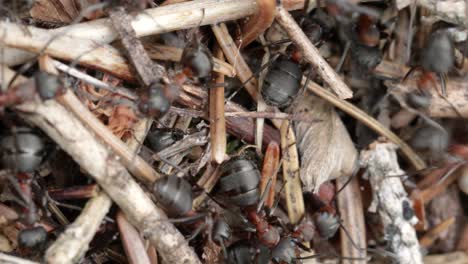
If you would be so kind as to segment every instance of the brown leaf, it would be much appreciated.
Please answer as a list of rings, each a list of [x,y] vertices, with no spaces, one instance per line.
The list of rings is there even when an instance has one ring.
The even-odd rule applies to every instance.
[[[305,122],[295,122],[294,127],[296,132],[297,144],[301,158],[301,170],[300,174],[304,187],[304,191],[318,191],[318,187],[324,182],[345,175],[351,175],[356,165],[357,157],[357,152],[351,139],[348,132],[333,107],[317,97],[310,95],[298,96],[293,104],[292,113],[304,113],[309,116],[307,119],[311,118],[323,120],[322,122],[313,123]]]

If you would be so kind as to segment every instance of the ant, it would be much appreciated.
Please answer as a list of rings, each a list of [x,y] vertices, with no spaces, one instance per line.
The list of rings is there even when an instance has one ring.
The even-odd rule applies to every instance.
[[[33,226],[38,220],[37,209],[32,197],[33,193],[31,188],[32,180],[29,173],[35,171],[42,162],[45,152],[45,143],[42,138],[31,129],[26,127],[15,127],[11,132],[3,136],[0,142],[1,152],[0,162],[3,168],[15,172],[16,177],[9,175],[6,175],[16,193],[18,194],[20,199],[16,201],[21,205],[23,212],[21,219],[26,228],[22,229],[18,235],[18,243],[22,249],[43,249],[47,236],[46,230],[41,226]]]
[[[223,164],[220,171],[220,178],[218,184],[219,194],[223,194],[227,197],[225,199],[228,203],[236,205],[244,211],[248,220],[255,226],[257,237],[260,243],[270,248],[275,246],[279,242],[280,238],[279,230],[268,222],[267,217],[264,210],[261,210],[263,203],[260,196],[259,184],[260,182],[260,173],[256,167],[251,161],[243,159],[238,159],[234,160],[231,160]]]

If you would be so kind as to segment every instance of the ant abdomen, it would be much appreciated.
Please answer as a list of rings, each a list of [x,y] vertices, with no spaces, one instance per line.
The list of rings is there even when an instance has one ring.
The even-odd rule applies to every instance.
[[[30,228],[29,228],[21,230],[18,235],[18,245],[22,248],[35,249],[39,249],[44,246],[45,243],[47,239],[47,233],[45,229],[41,226]]]
[[[271,257],[275,262],[276,263],[293,263],[296,258],[296,246],[295,244],[290,237],[285,237],[272,249],[271,253]]]
[[[315,225],[320,236],[325,239],[328,239],[334,236],[339,228],[340,227],[340,223],[338,217],[327,212],[319,212],[315,217]]]
[[[428,40],[421,56],[421,66],[427,71],[444,74],[449,72],[455,63],[455,56],[454,45],[450,37],[446,32],[442,31],[437,31],[432,33]]]
[[[40,71],[36,73],[34,77],[37,91],[42,99],[46,100],[54,98],[59,94],[63,93],[64,91],[63,85],[60,81],[58,77],[53,75],[46,72],[45,72]]]
[[[301,85],[302,76],[302,72],[300,66],[296,63],[290,60],[282,59],[273,65],[266,75],[262,90],[262,94],[265,100],[268,103],[275,106],[282,107],[286,106],[291,103],[294,98],[300,89]]]
[[[10,134],[3,136],[0,142],[1,149],[1,162],[3,167],[19,172],[33,172],[41,164],[44,154],[45,145],[43,140],[40,136],[36,134],[30,129],[26,127],[18,127]]]
[[[259,191],[258,187],[260,179],[260,173],[255,165],[251,161],[239,159],[241,160],[232,160],[227,162],[222,166],[218,185],[221,192],[228,195],[227,199],[239,207],[244,207],[256,204],[259,200]]]
[[[192,208],[193,197],[190,183],[184,179],[174,175],[170,175],[155,182],[153,187],[153,191],[157,201],[163,206],[167,213],[171,216],[179,216],[184,215],[189,212]]]
[[[209,81],[214,65],[213,59],[210,50],[206,46],[201,43],[196,42],[196,43],[187,45],[184,50],[182,55],[181,62],[184,67],[184,71],[188,75],[192,77],[197,77],[203,82]]]

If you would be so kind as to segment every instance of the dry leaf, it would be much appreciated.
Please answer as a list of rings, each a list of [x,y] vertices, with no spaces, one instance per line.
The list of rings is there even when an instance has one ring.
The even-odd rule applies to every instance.
[[[296,132],[297,144],[301,158],[301,169],[300,174],[304,187],[304,191],[318,191],[320,185],[324,182],[345,175],[351,175],[356,165],[357,157],[357,152],[348,132],[333,107],[324,101],[312,95],[307,95],[303,96],[298,96],[293,104],[292,113],[300,113],[310,115],[305,119],[319,119],[324,121],[315,123],[305,122],[295,122],[294,127]]]

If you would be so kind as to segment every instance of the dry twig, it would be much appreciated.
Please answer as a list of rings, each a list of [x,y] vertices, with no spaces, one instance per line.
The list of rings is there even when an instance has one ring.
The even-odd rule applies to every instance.
[[[216,87],[210,89],[209,93],[210,107],[209,111],[210,119],[210,126],[211,148],[211,160],[219,164],[220,164],[224,161],[226,153],[226,131],[224,109],[224,87]],[[218,47],[216,51],[216,56],[221,62],[224,57],[222,53],[222,50]],[[216,79],[216,83],[224,84],[224,75],[220,74],[219,73]]]
[[[139,263],[144,264],[149,264],[151,263],[140,235],[136,229],[128,222],[123,213],[120,211],[117,213],[116,220],[119,228],[120,234],[125,252],[128,258],[130,264],[135,264]]]

